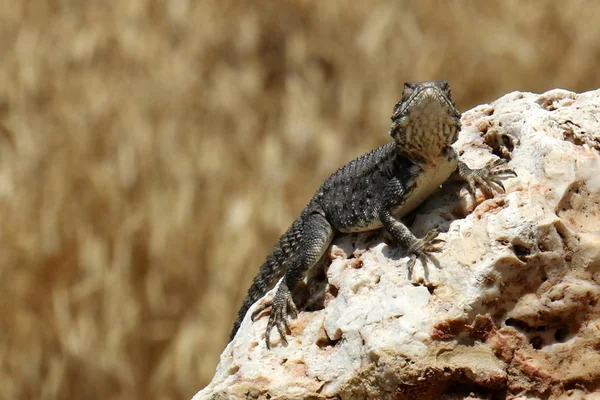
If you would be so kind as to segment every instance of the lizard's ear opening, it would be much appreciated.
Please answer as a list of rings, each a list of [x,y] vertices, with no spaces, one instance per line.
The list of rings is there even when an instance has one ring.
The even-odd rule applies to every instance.
[[[402,95],[402,99],[395,104],[391,118],[392,123],[388,133],[392,138],[396,140],[398,136],[399,132],[399,128],[402,118],[401,119],[402,106],[413,93],[415,89],[415,83],[406,82],[404,86],[403,94]]]
[[[398,118],[400,114],[401,108],[401,106],[403,102],[403,100],[402,100],[395,104],[392,114],[391,119],[393,122],[394,120],[394,119]]]
[[[403,99],[398,102],[394,107],[393,112],[391,118],[392,123],[390,129],[388,133],[392,138],[396,139],[396,138],[398,134],[397,130],[399,119],[401,112],[401,107],[403,103],[404,99],[404,93],[403,95]],[[405,87],[404,92],[406,92],[407,88],[407,84],[405,84]],[[412,94],[412,88],[411,90],[410,88],[411,92]]]
[[[401,122],[401,118],[396,118],[392,117],[392,122],[388,134],[395,140],[399,139],[398,138],[399,133],[399,129]]]

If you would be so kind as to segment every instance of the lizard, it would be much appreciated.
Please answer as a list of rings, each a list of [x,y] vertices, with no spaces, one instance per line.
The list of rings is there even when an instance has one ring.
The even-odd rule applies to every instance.
[[[451,145],[457,140],[461,125],[461,115],[452,99],[450,85],[445,81],[405,82],[401,100],[394,106],[389,133],[393,140],[353,160],[333,173],[319,188],[299,216],[277,242],[256,275],[235,321],[229,340],[233,339],[250,307],[261,298],[283,278],[273,298],[265,302],[252,313],[251,321],[270,308],[265,340],[267,348],[271,348],[270,338],[273,327],[277,328],[283,344],[287,345],[286,332],[291,332],[288,317],[296,318],[298,311],[291,294],[308,270],[320,260],[336,235],[373,230],[383,227],[397,244],[403,247],[409,256],[408,268],[410,273],[417,259],[426,267],[428,262],[435,262],[432,253],[442,251],[438,245],[444,241],[438,238],[439,231],[433,229],[422,238],[416,238],[400,219],[419,205],[452,175],[457,175],[468,183],[472,197],[478,184],[484,192],[492,193],[492,183],[505,191],[500,176],[506,173],[516,174],[499,159],[480,169],[471,169],[461,160]]]

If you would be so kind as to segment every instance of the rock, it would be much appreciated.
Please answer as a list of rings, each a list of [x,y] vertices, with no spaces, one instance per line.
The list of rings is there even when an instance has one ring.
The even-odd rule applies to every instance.
[[[411,228],[418,237],[437,227],[447,243],[437,257],[441,268],[424,269],[419,262],[409,278],[404,253],[384,241],[382,231],[344,236],[335,241],[330,253],[331,263],[322,265],[311,274],[308,287],[317,289],[304,301],[312,311],[301,312],[293,322],[288,346],[283,346],[275,329],[272,333],[273,350],[265,349],[264,334],[268,317],[264,316],[252,324],[248,315],[236,337],[224,350],[213,381],[193,399],[396,399],[555,398],[581,398],[600,389],[600,90],[581,94],[556,89],[541,95],[515,92],[464,113],[462,134],[455,146],[469,166],[479,167],[499,156],[506,158],[519,177],[504,179],[505,192],[485,201],[479,192],[476,208],[462,183],[449,183],[417,210]]]

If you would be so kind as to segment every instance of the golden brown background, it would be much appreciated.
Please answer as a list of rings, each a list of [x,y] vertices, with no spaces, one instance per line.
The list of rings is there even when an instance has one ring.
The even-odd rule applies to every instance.
[[[105,1],[59,0],[39,1],[1,0],[0,15],[0,399],[186,399],[209,382],[246,289],[271,246],[330,172],[359,154],[387,141],[389,117],[405,80],[449,79],[461,111],[513,90],[540,91],[560,87],[580,92],[600,86],[600,1],[384,1],[115,0]]]

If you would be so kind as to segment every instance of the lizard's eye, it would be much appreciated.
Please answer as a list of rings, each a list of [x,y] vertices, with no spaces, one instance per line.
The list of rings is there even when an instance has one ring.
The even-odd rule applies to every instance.
[[[402,101],[406,101],[411,96],[414,91],[414,88],[409,86],[408,85],[408,84],[404,86],[404,89],[402,95]]]
[[[441,89],[446,92],[449,92],[450,90],[448,82],[444,81],[441,81],[439,85],[440,89]]]

